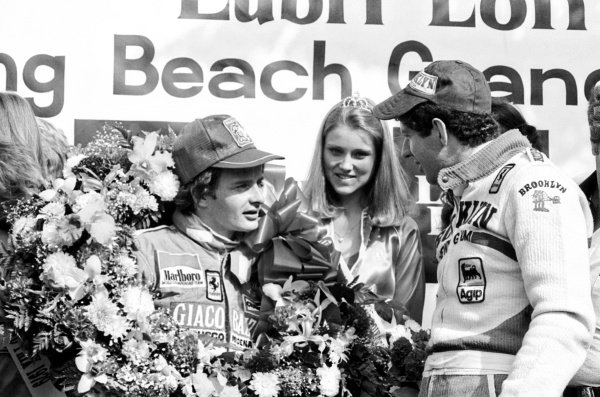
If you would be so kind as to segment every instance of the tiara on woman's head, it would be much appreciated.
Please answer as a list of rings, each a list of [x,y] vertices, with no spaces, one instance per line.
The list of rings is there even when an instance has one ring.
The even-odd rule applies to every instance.
[[[358,92],[356,92],[351,96],[343,99],[341,107],[350,107],[362,109],[372,113],[372,107],[366,99],[360,96]]]

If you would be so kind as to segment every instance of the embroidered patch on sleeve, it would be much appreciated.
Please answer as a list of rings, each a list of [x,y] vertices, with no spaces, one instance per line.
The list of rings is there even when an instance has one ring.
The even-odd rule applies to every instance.
[[[206,295],[207,299],[212,301],[219,302],[223,302],[223,292],[220,272],[216,271],[207,270],[205,271],[206,275],[207,284],[206,291]]]
[[[485,299],[486,281],[482,259],[477,257],[465,258],[459,259],[458,263],[459,279],[457,287],[457,295],[460,302],[464,304],[479,303],[483,302]]]
[[[505,178],[509,171],[511,171],[515,166],[514,162],[506,165],[498,172],[496,177],[493,182],[489,190],[490,195],[491,194],[497,194]]]

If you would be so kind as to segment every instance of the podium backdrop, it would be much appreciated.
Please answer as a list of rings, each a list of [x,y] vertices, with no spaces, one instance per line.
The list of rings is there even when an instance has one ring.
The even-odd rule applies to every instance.
[[[530,122],[546,132],[548,155],[579,183],[594,168],[586,116],[587,93],[600,78],[600,2],[589,0],[160,0],[38,0],[0,1],[0,90],[13,90],[30,99],[37,113],[63,129],[74,142],[85,142],[103,121],[120,121],[134,131],[180,126],[195,118],[218,113],[232,114],[242,123],[260,148],[284,155],[288,174],[300,180],[304,179],[318,127],[324,114],[334,103],[356,91],[379,102],[406,85],[411,76],[435,59],[462,59],[485,72],[495,96],[507,97],[519,106]],[[429,187],[410,162],[406,164],[419,207],[419,220],[429,265],[428,278],[434,280],[431,251],[440,209],[437,190]]]

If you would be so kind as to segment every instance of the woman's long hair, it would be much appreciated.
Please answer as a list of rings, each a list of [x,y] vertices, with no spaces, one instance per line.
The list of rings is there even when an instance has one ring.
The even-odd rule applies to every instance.
[[[411,203],[411,199],[407,179],[401,167],[395,152],[392,134],[386,123],[376,118],[369,109],[375,104],[368,98],[359,98],[368,103],[368,106],[348,106],[347,98],[334,106],[326,115],[320,127],[311,163],[304,190],[310,201],[311,209],[326,217],[331,217],[335,216],[337,201],[335,192],[325,177],[323,163],[323,147],[328,133],[338,126],[346,126],[353,129],[359,129],[367,133],[371,138],[374,144],[376,153],[373,175],[367,185],[362,188],[366,194],[367,211],[374,223],[379,226],[386,226],[398,224],[407,212]]]
[[[12,92],[0,92],[0,200],[12,199],[30,194],[38,188],[43,185],[46,173],[41,150],[40,137],[35,117],[32,108],[25,99]]]

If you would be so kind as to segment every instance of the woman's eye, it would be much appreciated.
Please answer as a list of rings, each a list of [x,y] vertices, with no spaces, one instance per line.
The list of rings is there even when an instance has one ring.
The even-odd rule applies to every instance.
[[[371,154],[368,152],[355,152],[354,155],[355,158],[357,158],[361,159],[369,156]]]
[[[336,155],[340,155],[342,153],[341,149],[337,148],[334,148],[332,147],[328,149],[331,154]]]

